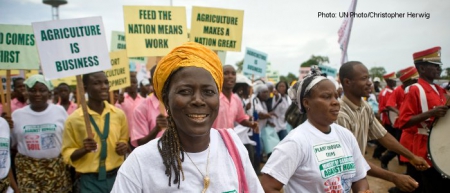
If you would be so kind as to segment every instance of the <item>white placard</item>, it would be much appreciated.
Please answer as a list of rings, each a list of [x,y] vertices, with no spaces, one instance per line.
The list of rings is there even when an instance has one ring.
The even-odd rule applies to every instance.
[[[42,22],[36,22],[32,24],[35,36],[43,72],[46,78],[52,79],[61,78],[77,75],[106,70],[111,68],[109,53],[106,41],[106,34],[101,17],[84,18],[61,20]]]
[[[250,79],[252,79],[252,75],[254,76],[253,78],[256,79],[261,78],[265,78],[266,76],[267,62],[267,54],[254,49],[248,48],[246,48],[246,52],[243,65],[243,71],[244,75],[248,77]]]

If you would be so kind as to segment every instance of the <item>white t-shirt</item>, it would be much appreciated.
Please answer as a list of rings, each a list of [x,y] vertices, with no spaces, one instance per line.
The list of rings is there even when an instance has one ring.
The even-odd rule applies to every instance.
[[[10,155],[10,131],[9,124],[4,119],[0,117],[0,179],[4,179],[7,176],[10,169],[11,164]]]
[[[179,190],[177,184],[172,184],[168,187],[168,177],[165,173],[165,167],[162,162],[162,158],[157,148],[158,138],[146,144],[135,149],[125,161],[119,170],[113,188],[112,193],[136,192],[143,193],[148,193],[153,192],[157,193],[170,192],[201,192],[203,188],[203,177],[186,155],[182,164],[185,180],[181,182]],[[212,193],[233,192],[238,192],[239,188],[237,172],[233,161],[218,131],[211,129],[210,136],[210,140],[209,171],[210,185],[206,192]],[[231,129],[227,129],[231,136],[237,147],[242,160],[248,186],[250,192],[254,193],[263,192],[262,187],[254,171],[249,159],[247,151],[235,133]],[[188,153],[192,160],[204,175],[206,172],[206,166],[208,154],[208,148],[205,151],[197,153]],[[172,182],[173,182],[174,175],[172,175]]]
[[[370,168],[361,153],[357,141],[350,131],[334,123],[331,126],[331,132],[327,134],[320,131],[306,121],[288,134],[289,135],[276,146],[271,156],[262,170],[262,172],[268,174],[284,184],[286,193],[295,192],[343,192],[350,193],[352,183],[364,178]]]
[[[30,109],[30,105],[15,111],[12,115],[12,119],[14,123],[14,128],[12,134],[12,139],[13,145],[17,145],[17,149],[20,154],[37,159],[47,158],[46,159],[56,158],[60,155],[62,143],[62,138],[65,120],[67,119],[68,115],[64,108],[58,105],[50,104],[43,112],[36,112]]]
[[[276,117],[272,117],[272,121],[275,125],[275,130],[278,132],[282,130],[286,130],[286,127],[287,123],[285,119],[285,115],[287,110],[291,104],[292,103],[290,98],[286,95],[283,98],[279,93],[278,100],[274,99],[277,98],[274,96],[272,100],[272,108],[275,107],[275,108],[273,111],[275,115],[278,115]],[[281,102],[280,102],[277,107],[276,105],[281,99]]]

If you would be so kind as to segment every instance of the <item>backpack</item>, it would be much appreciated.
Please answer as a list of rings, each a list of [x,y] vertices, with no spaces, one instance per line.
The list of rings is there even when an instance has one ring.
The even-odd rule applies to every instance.
[[[285,116],[285,120],[293,127],[291,128],[295,128],[298,126],[302,123],[306,121],[307,118],[306,113],[300,113],[298,106],[296,103],[291,103],[291,104],[286,111]]]

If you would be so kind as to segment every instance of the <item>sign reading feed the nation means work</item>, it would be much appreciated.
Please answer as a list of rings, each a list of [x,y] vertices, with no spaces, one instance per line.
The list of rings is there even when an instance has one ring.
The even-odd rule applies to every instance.
[[[213,50],[234,51],[241,51],[241,46],[243,26],[244,11],[240,10],[235,10],[214,8],[196,7],[194,6],[192,10],[191,26],[190,33],[190,41],[196,42],[206,46]]]
[[[42,69],[46,78],[53,79],[77,75],[106,70],[111,68],[110,60],[106,40],[105,32],[101,17],[91,17],[87,18],[61,20],[33,23],[33,28],[40,56]]]
[[[0,24],[0,69],[39,69],[39,61],[37,49],[35,43],[36,43],[34,34],[31,26],[23,25],[10,25]]]
[[[106,70],[105,73],[109,81],[110,91],[112,91],[127,87],[130,85],[130,70],[129,63],[126,51],[124,50],[120,50],[122,51],[118,51],[110,52],[110,59],[112,67],[112,69]]]
[[[254,75],[253,79],[254,78],[265,78],[266,74],[267,64],[267,54],[250,48],[246,48],[246,54],[244,58],[243,71],[244,75],[252,79],[252,75]]]
[[[180,45],[186,41],[187,34],[186,19],[186,14],[185,7],[175,7],[153,6],[124,6],[124,16],[127,51],[129,57],[156,56],[164,56],[168,53],[175,47]]]

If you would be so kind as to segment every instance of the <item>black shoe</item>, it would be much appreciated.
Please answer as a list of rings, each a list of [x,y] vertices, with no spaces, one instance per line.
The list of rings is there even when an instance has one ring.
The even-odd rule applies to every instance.
[[[388,170],[388,164],[386,164],[382,162],[381,164],[381,168],[384,168],[382,169]]]
[[[399,192],[397,188],[396,187],[392,187],[387,191],[390,193],[398,193]]]

